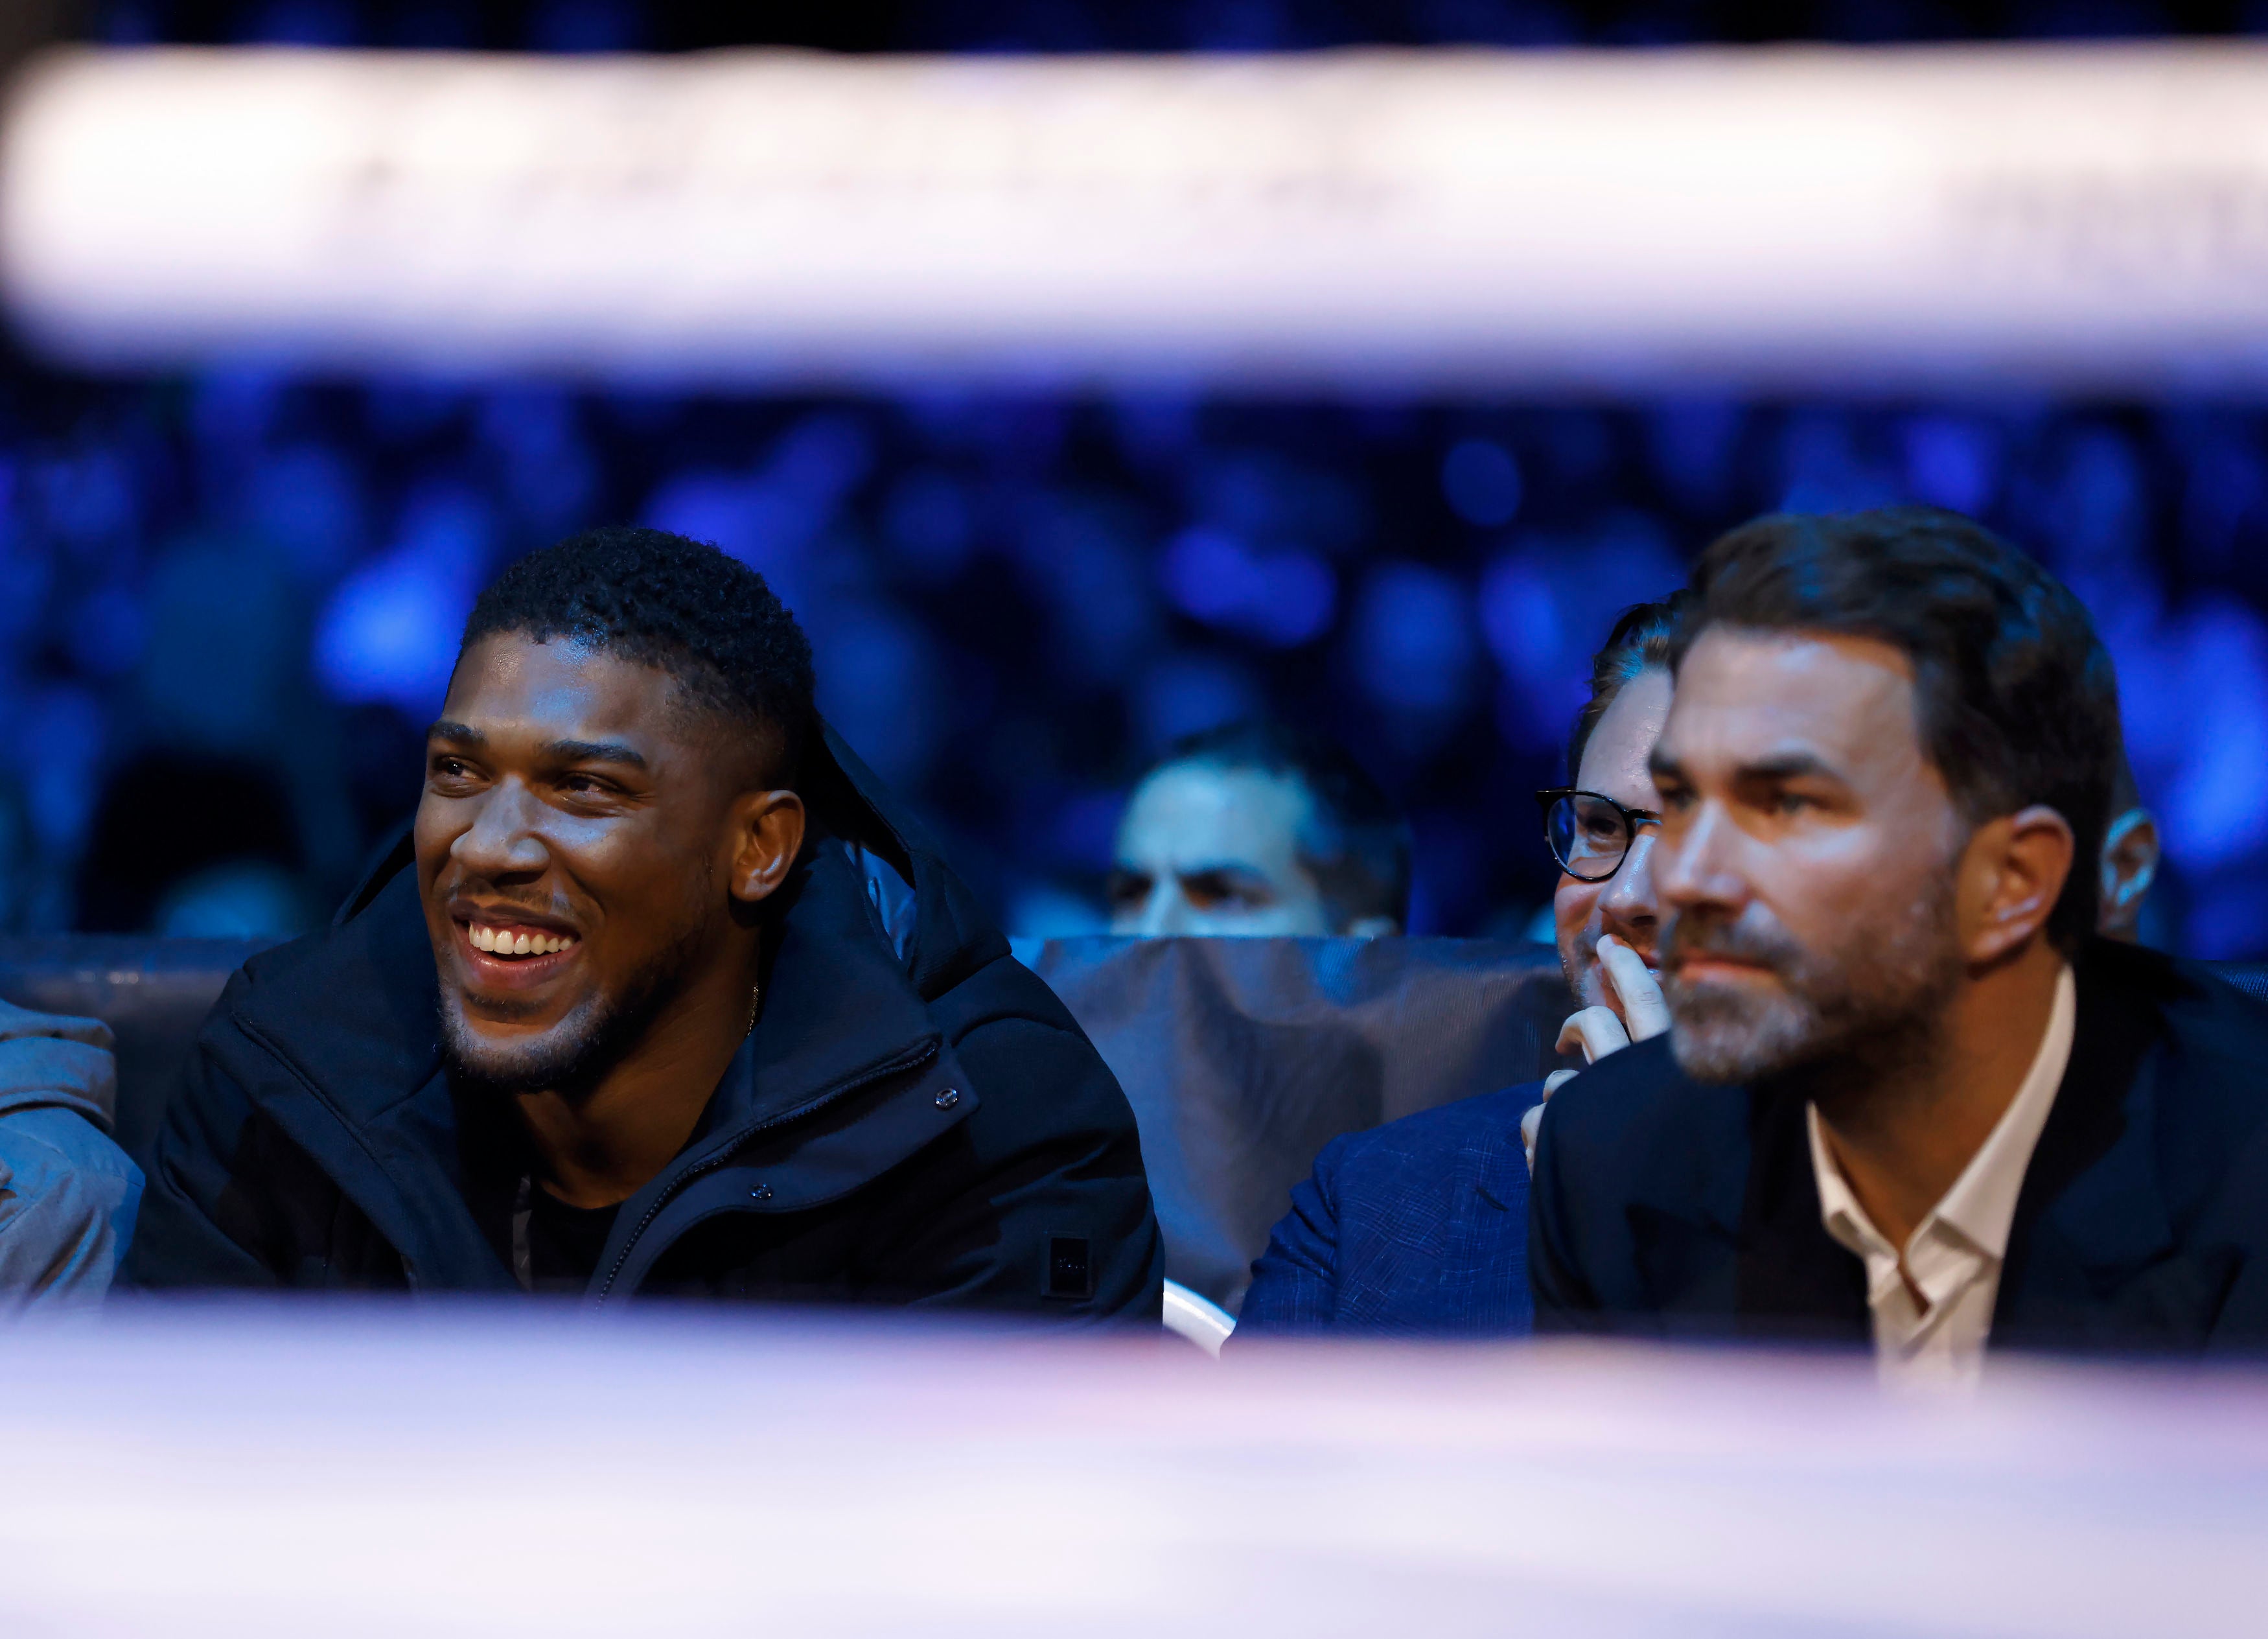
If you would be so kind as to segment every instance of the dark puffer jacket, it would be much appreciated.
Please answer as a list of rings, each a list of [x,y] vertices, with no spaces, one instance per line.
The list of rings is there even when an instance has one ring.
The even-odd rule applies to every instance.
[[[1158,1319],[1163,1257],[1131,1112],[1113,1076],[1054,993],[1017,962],[963,885],[830,732],[803,784],[814,831],[775,920],[762,1015],[684,1151],[619,1211],[586,1295],[601,1304],[638,1293],[974,1308],[1076,1318]],[[125,1270],[142,1287],[233,1286],[519,1292],[495,1226],[500,1114],[453,1088],[440,1065],[436,973],[405,840],[349,903],[334,929],[257,956],[232,978],[205,1023],[144,1169],[150,1183]]]

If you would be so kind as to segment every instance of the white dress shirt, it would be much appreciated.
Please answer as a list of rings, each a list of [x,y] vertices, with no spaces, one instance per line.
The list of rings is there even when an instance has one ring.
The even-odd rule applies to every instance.
[[[1828,1148],[1815,1105],[1806,1108],[1808,1137],[1823,1226],[1835,1240],[1864,1260],[1878,1368],[1885,1381],[1973,1382],[1980,1372],[2013,1217],[2026,1171],[2068,1064],[2075,1018],[2075,985],[2068,965],[2060,971],[2050,1021],[2025,1080],[2007,1109],[1951,1188],[1913,1230],[1902,1256],[1867,1218]]]

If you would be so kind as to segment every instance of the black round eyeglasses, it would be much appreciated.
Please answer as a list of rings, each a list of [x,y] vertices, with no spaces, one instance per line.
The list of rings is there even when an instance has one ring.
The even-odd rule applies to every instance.
[[[1626,808],[1601,794],[1572,788],[1550,788],[1535,793],[1543,814],[1546,841],[1555,860],[1566,874],[1587,882],[1602,882],[1611,877],[1622,864],[1641,828],[1660,826],[1662,817],[1655,811]]]

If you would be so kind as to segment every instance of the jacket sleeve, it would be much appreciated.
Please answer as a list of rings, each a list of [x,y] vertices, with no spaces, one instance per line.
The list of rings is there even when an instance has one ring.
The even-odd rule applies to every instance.
[[[2203,1343],[2207,1356],[2258,1362],[2268,1356],[2268,1126],[2254,1132],[2231,1158],[2219,1191],[2215,1211],[2208,1216],[2209,1239],[2227,1259],[2225,1282]]]
[[[972,1114],[910,1169],[878,1224],[864,1259],[878,1287],[912,1304],[976,1308],[1071,1321],[1121,1320],[1160,1325],[1164,1255],[1132,1114],[1116,1080],[1077,1028],[1012,1013],[975,1022],[953,1045],[978,1104]]]
[[[224,1030],[225,993],[194,1045],[158,1133],[142,1163],[148,1181],[136,1231],[125,1260],[121,1283],[139,1288],[266,1287],[279,1284],[282,1273],[258,1249],[272,1249],[277,1241],[259,1200],[239,1181],[244,1161],[261,1146],[262,1122],[245,1090],[227,1070],[214,1036]]]
[[[1309,1333],[1329,1329],[1336,1314],[1338,1275],[1337,1166],[1349,1141],[1344,1134],[1323,1149],[1309,1178],[1292,1189],[1290,1209],[1272,1229],[1268,1247],[1253,1266],[1253,1279],[1243,1301],[1231,1343],[1256,1335]]]
[[[43,1308],[92,1303],[106,1294],[131,1237],[143,1191],[143,1176],[123,1152],[89,1120],[68,1107],[36,1106],[0,1114],[0,1303]]]
[[[1607,1329],[1600,1304],[1571,1251],[1573,1238],[1565,1204],[1564,1155],[1554,1140],[1553,1105],[1547,1104],[1536,1141],[1535,1166],[1528,1193],[1529,1213],[1528,1261],[1536,1333],[1544,1334],[1596,1332]]]

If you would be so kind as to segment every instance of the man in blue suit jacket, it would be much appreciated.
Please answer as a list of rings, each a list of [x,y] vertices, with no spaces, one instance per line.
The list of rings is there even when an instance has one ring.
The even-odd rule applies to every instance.
[[[1339,1138],[1325,1148],[1256,1265],[1235,1335],[1334,1333],[1384,1335],[1521,1335],[1532,1329],[1533,1309],[1527,1261],[1528,1174],[1523,1120],[1569,1071],[1550,1079],[1474,1097]],[[1667,1014],[1650,973],[1657,919],[1649,860],[1656,825],[1647,760],[1669,705],[1668,650],[1680,606],[1675,601],[1633,608],[1622,617],[1593,665],[1592,697],[1578,718],[1568,759],[1581,788],[1543,793],[1547,839],[1563,870],[1553,908],[1561,960],[1582,1009],[1568,1021],[1561,1048],[1580,1044],[1591,1059],[1666,1028]]]
[[[1526,1253],[1529,1180],[1521,1128],[1522,1115],[1542,1100],[1542,1082],[1531,1082],[1437,1108],[1336,1139],[1321,1153],[1311,1178],[1294,1188],[1291,1210],[1275,1227],[1241,1310],[1235,1338],[1269,1333],[1361,1332],[1382,1335],[1521,1335],[1531,1330],[1533,1312]]]

